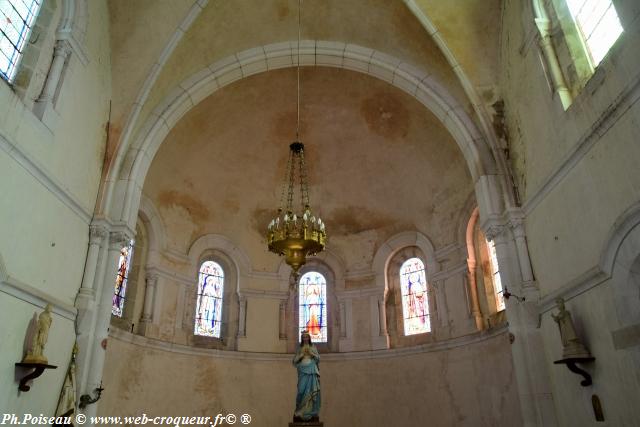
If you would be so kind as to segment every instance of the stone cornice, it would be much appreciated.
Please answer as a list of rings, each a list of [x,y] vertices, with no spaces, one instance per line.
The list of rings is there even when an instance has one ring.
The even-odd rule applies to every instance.
[[[460,347],[477,344],[487,340],[493,339],[507,334],[508,330],[506,326],[503,326],[443,341],[405,348],[337,353],[326,353],[321,355],[323,363],[345,361],[373,359],[382,359],[409,356],[448,350]],[[195,356],[205,356],[222,359],[291,362],[292,353],[277,353],[234,351],[198,348],[163,341],[132,334],[123,330],[112,328],[109,333],[110,337],[119,341],[148,349]]]

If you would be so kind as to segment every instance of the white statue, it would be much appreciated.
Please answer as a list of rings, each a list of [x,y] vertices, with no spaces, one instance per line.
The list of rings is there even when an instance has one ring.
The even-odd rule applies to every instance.
[[[43,355],[44,348],[48,339],[49,330],[52,322],[51,314],[52,308],[51,304],[47,304],[43,312],[39,316],[35,333],[33,337],[31,348],[27,353],[23,361],[25,363],[34,363],[47,364],[48,362],[47,358]]]
[[[592,357],[590,353],[577,337],[570,312],[566,310],[563,298],[557,298],[556,301],[557,307],[559,311],[557,315],[551,314],[552,317],[558,325],[563,346],[563,359],[574,358],[588,358]]]
[[[55,415],[58,416],[68,417],[74,414],[76,406],[76,362],[75,362],[78,349],[77,343],[75,343],[73,348],[71,360],[69,367],[60,395]]]

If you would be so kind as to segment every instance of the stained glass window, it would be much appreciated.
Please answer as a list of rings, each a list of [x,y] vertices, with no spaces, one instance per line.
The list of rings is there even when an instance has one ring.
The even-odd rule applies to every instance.
[[[112,301],[112,314],[122,318],[124,306],[126,290],[128,281],[128,277],[133,249],[134,242],[132,239],[128,244],[121,249],[118,264],[118,269],[115,284],[114,293]]]
[[[623,31],[623,30],[614,6],[611,0],[567,0],[566,2],[570,12],[583,38],[594,67],[598,65]]]
[[[491,274],[492,279],[493,283],[496,301],[496,305],[497,311],[505,310],[505,303],[503,293],[503,287],[501,281],[498,264],[496,252],[495,245],[493,241],[487,241],[487,246],[489,254]]]
[[[430,332],[429,306],[426,277],[424,263],[418,258],[410,258],[401,265],[400,274],[401,288],[404,322],[404,329],[405,335],[411,335]]]
[[[327,329],[326,280],[324,276],[317,272],[307,272],[300,278],[299,287],[299,333],[303,330],[308,330],[311,337],[312,342],[327,342]]]
[[[224,284],[224,272],[222,267],[217,263],[213,261],[204,261],[201,266],[199,272],[198,288],[194,334],[197,335],[220,338],[221,334]]]
[[[30,33],[32,26],[40,8],[42,0],[0,0],[0,76],[9,82],[13,81],[17,70],[17,66]]]

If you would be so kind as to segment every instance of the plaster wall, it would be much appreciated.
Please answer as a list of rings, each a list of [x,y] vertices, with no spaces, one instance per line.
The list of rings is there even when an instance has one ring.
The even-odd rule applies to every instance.
[[[464,346],[435,351],[424,348],[405,355],[388,351],[341,355],[321,355],[322,408],[321,417],[327,425],[374,426],[412,426],[424,423],[436,426],[470,426],[517,425],[521,423],[506,333],[500,333]],[[296,373],[290,362],[291,355],[279,355],[201,351],[193,353],[176,346],[157,345],[142,338],[133,338],[127,333],[118,333],[110,340],[105,369],[105,392],[100,403],[99,415],[155,415],[214,416],[219,413],[250,414],[254,425],[265,426],[285,425],[290,419],[295,399]]]
[[[616,349],[610,332],[620,329],[613,303],[611,279],[596,288],[573,299],[566,306],[571,312],[578,335],[583,338],[584,343],[596,359],[594,364],[584,365],[593,378],[593,386],[583,387],[578,384],[583,378],[570,372],[564,365],[552,365],[553,361],[562,359],[562,349],[557,325],[550,316],[544,315],[541,327],[544,339],[546,360],[549,365],[554,392],[554,397],[558,406],[562,408],[558,413],[560,424],[568,426],[574,425],[589,426],[593,425],[628,426],[635,425],[640,417],[640,409],[637,404],[638,389],[640,391],[640,375],[632,357],[633,347],[625,349]],[[595,422],[591,405],[592,395],[598,395],[602,406],[606,423]]]
[[[612,295],[610,272],[602,272],[601,261],[610,237],[624,213],[640,199],[640,176],[637,172],[640,149],[636,141],[640,130],[640,72],[640,59],[636,53],[640,44],[640,16],[637,1],[614,1],[625,31],[566,111],[548,83],[541,60],[530,2],[504,2],[502,57],[503,93],[505,97],[507,127],[513,167],[523,199],[527,237],[535,278],[540,291],[541,330],[558,420],[561,425],[596,425],[590,398],[595,393],[601,398],[607,425],[635,425],[639,415],[634,401],[640,390],[637,372],[628,350],[614,348],[611,332],[620,327]],[[581,387],[577,376],[551,362],[561,358],[561,344],[557,326],[549,314],[556,311],[552,300],[559,295],[567,299],[579,334],[596,359],[593,364],[585,365],[593,377],[593,386]]]
[[[108,13],[105,1],[89,1],[88,32],[83,44],[90,61],[85,66],[73,52],[69,60],[56,103],[42,121],[31,110],[32,100],[22,100],[4,80],[0,81],[0,237],[0,256],[3,266],[0,288],[1,337],[0,362],[1,369],[0,405],[6,412],[53,413],[69,360],[74,334],[74,300],[82,279],[89,235],[88,227],[98,191],[105,139],[105,125],[108,119],[110,90],[109,37]],[[53,323],[45,353],[51,364],[59,366],[58,370],[46,372],[28,393],[18,393],[16,379],[19,373],[13,366],[23,358],[25,333],[33,314],[41,312],[47,301],[54,305]],[[40,56],[50,58],[52,51],[43,51]],[[42,45],[52,46],[52,39]],[[50,23],[55,29],[58,21]],[[55,36],[52,30],[46,37]]]
[[[15,367],[14,363],[21,361],[29,346],[33,331],[31,323],[37,320],[37,316],[43,310],[27,301],[17,299],[0,291],[0,311],[3,315],[3,324],[0,328],[0,335],[2,339],[2,345],[0,377],[0,409],[3,413],[26,414],[54,414],[58,399],[58,393],[61,388],[71,356],[72,347],[75,340],[73,321],[66,317],[61,316],[54,308],[48,342],[44,353],[48,358],[50,364],[59,366],[54,370],[48,370],[36,381],[31,383],[31,391],[22,393],[18,389],[18,381],[30,371]]]

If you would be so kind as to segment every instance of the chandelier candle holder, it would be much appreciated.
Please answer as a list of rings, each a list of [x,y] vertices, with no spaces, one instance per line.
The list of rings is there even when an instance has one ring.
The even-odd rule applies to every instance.
[[[290,145],[290,150],[285,180],[282,193],[281,204],[276,217],[272,219],[268,226],[267,237],[268,247],[270,251],[284,257],[286,262],[293,270],[295,276],[300,268],[305,263],[307,257],[317,254],[324,249],[326,240],[326,230],[325,225],[321,218],[314,216],[310,208],[306,169],[304,157],[304,146],[301,142],[297,141]],[[294,211],[295,178],[299,178],[300,210]],[[286,187],[286,202],[284,201]]]

